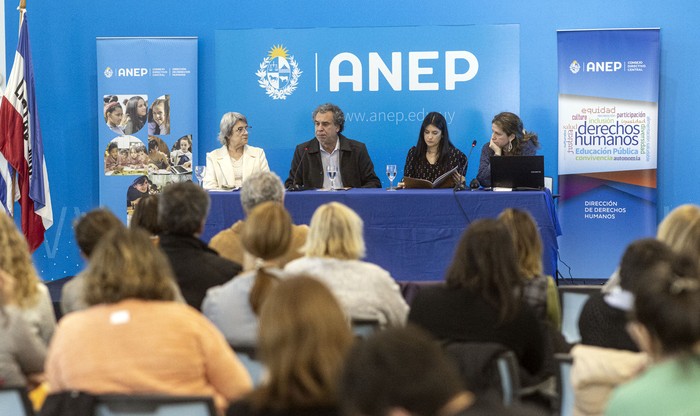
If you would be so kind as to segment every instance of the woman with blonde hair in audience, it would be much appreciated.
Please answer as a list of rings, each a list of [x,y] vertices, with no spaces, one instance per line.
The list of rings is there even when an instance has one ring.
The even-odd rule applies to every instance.
[[[256,258],[256,269],[238,275],[226,283],[209,289],[202,303],[202,311],[219,329],[234,348],[242,347],[246,348],[255,347],[257,343],[258,317],[262,303],[270,289],[276,285],[283,272],[270,262],[286,252],[291,242],[291,217],[281,204],[274,202],[266,202],[256,206],[249,214],[243,226],[241,237],[242,244],[246,251]]]
[[[513,237],[521,273],[524,278],[523,296],[526,302],[533,308],[540,319],[549,322],[555,330],[561,329],[561,307],[556,284],[552,277],[543,274],[542,257],[542,243],[537,226],[532,216],[527,211],[511,208],[507,208],[497,217],[508,229]]]
[[[333,295],[325,285],[310,277],[300,276],[280,282],[270,293],[261,308],[258,344],[258,354],[268,370],[268,380],[243,400],[233,404],[227,412],[228,416],[273,416],[338,415],[338,381],[345,357],[351,346],[354,338],[342,309]]]
[[[252,382],[246,371],[217,329],[196,310],[184,304],[174,302],[175,294],[173,274],[166,258],[159,249],[152,244],[147,233],[140,229],[112,230],[97,245],[86,272],[85,299],[90,308],[69,314],[61,320],[49,349],[46,364],[46,374],[52,392],[80,390],[98,394],[109,393],[133,394],[138,393],[212,396],[219,409],[225,409],[229,402],[243,396],[251,390]]]
[[[700,401],[697,396],[700,389],[700,276],[698,272],[697,259],[678,255],[671,261],[665,260],[645,271],[648,276],[639,288],[634,301],[633,319],[628,328],[642,351],[648,353],[653,363],[633,380],[617,388],[613,393],[605,413],[610,416],[625,415],[643,416],[648,415],[700,415]]]
[[[27,387],[32,388],[34,384],[41,382],[46,352],[46,347],[24,319],[18,309],[6,305],[12,303],[15,279],[4,271],[0,269],[0,387]]]
[[[346,314],[353,319],[364,319],[377,320],[380,326],[404,326],[409,308],[402,296],[398,285],[387,271],[377,265],[360,260],[365,254],[362,219],[350,208],[338,202],[332,202],[320,206],[313,215],[310,224],[310,228],[304,248],[305,256],[289,263],[285,267],[285,271],[292,274],[307,274],[320,280],[328,286],[344,307]]]
[[[32,263],[31,257],[26,240],[20,233],[11,217],[7,215],[0,215],[0,268],[14,278],[13,304],[17,306],[23,317],[33,328],[33,332],[39,336],[47,346],[55,330],[56,320],[52,302],[47,286],[41,282]]]

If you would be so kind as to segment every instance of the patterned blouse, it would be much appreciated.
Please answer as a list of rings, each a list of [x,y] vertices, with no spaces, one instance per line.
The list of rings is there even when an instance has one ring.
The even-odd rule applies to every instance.
[[[467,159],[464,153],[455,147],[451,146],[445,164],[440,159],[434,164],[430,164],[426,157],[418,155],[417,149],[414,145],[408,152],[404,168],[404,177],[409,177],[417,179],[424,179],[432,182],[440,176],[454,167],[459,166],[458,172],[463,176],[467,166]]]

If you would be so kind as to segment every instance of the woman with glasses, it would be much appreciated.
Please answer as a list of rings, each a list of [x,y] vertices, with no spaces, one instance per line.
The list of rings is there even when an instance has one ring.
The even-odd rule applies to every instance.
[[[239,188],[245,179],[255,172],[264,171],[270,171],[264,149],[248,145],[249,130],[251,129],[244,115],[234,112],[229,112],[223,115],[220,124],[219,140],[223,146],[207,154],[206,163],[206,171],[203,183],[204,189],[214,189],[218,188],[229,189]]]

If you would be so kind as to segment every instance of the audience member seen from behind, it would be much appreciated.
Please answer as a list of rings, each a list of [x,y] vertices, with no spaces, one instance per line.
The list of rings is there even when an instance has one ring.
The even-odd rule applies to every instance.
[[[508,415],[526,415],[531,413],[515,408],[505,408],[501,405],[484,400],[465,390],[452,362],[448,360],[439,346],[426,332],[414,326],[410,325],[404,328],[393,328],[378,332],[354,346],[349,353],[340,380],[340,395],[343,414],[349,416],[407,416],[416,415],[469,416]]]
[[[146,231],[150,234],[152,240],[156,243],[158,242],[158,237],[162,230],[158,221],[158,206],[159,196],[158,194],[143,196],[138,205],[136,205],[129,224],[129,228],[140,228]]]
[[[202,187],[207,189],[225,188],[223,189],[239,188],[248,177],[257,172],[269,172],[269,168],[264,149],[248,145],[250,127],[245,116],[236,112],[228,112],[223,115],[220,124],[220,131],[218,137],[222,147],[206,154],[206,169]]]
[[[328,166],[335,166],[337,170],[335,181],[336,187],[355,187],[378,188],[382,186],[374,170],[374,166],[364,143],[350,139],[342,134],[345,123],[345,115],[339,107],[330,103],[319,105],[312,113],[312,118],[315,128],[315,138],[296,146],[288,177],[284,183],[287,188],[322,188],[329,189],[332,183],[326,174]]]
[[[43,380],[44,362],[46,354],[46,347],[42,341],[34,332],[32,327],[25,321],[19,309],[11,306],[14,293],[15,279],[0,268],[0,387],[26,387],[30,389]]]
[[[108,128],[115,134],[120,136],[124,134],[122,124],[123,114],[123,110],[116,95],[109,95],[104,97],[104,117]]]
[[[165,95],[154,100],[148,113],[148,135],[166,135],[170,134],[170,100],[169,95]]]
[[[582,344],[637,352],[639,349],[626,330],[629,314],[633,309],[635,295],[641,286],[647,284],[642,278],[645,270],[649,269],[659,262],[668,261],[673,257],[673,252],[669,246],[657,239],[643,239],[634,242],[628,246],[623,255],[619,269],[620,284],[608,294],[600,292],[592,294],[584,305],[579,318],[579,328],[582,340]]]
[[[363,237],[363,221],[353,210],[338,202],[332,202],[320,206],[312,216],[309,234],[304,248],[305,256],[287,264],[285,271],[291,274],[303,274],[313,276],[326,284],[342,304],[348,316],[354,319],[362,319],[377,320],[380,326],[404,326],[409,308],[402,296],[398,285],[387,271],[377,265],[360,260],[365,254],[365,245]]]
[[[544,275],[542,263],[542,243],[537,225],[531,215],[527,211],[511,208],[507,208],[499,215],[498,220],[505,225],[512,235],[516,249],[518,262],[521,272],[521,276],[525,277],[523,288],[523,297],[540,319],[547,322],[558,332],[561,327],[561,308],[557,286],[552,276]]]
[[[269,290],[276,285],[282,272],[273,261],[286,251],[291,241],[291,218],[282,205],[275,202],[265,202],[255,207],[246,220],[241,233],[241,242],[246,251],[256,258],[256,269],[241,274],[221,286],[209,288],[202,304],[202,311],[219,329],[232,347],[254,347],[257,343],[258,315],[262,304]]]
[[[258,343],[258,353],[268,372],[267,381],[246,398],[233,404],[228,410],[227,416],[277,416],[296,415],[333,416],[339,414],[337,407],[338,400],[337,383],[346,354],[354,340],[342,308],[327,287],[313,278],[299,276],[282,282],[270,292],[261,309]]]
[[[503,112],[496,115],[492,121],[492,135],[490,141],[483,146],[480,159],[480,163],[477,178],[481,186],[487,187],[491,186],[490,157],[495,156],[530,156],[535,155],[537,149],[540,145],[536,133],[526,131],[520,118],[516,114],[508,112]]]
[[[14,279],[12,297],[13,305],[17,307],[21,315],[31,326],[33,332],[39,336],[44,343],[48,345],[56,327],[56,320],[52,302],[49,291],[46,285],[40,281],[33,264],[27,243],[23,235],[19,231],[11,217],[7,215],[0,215],[0,270],[3,270]]]
[[[229,401],[237,399],[251,390],[252,382],[246,371],[217,329],[202,315],[186,305],[174,302],[173,277],[167,261],[142,230],[120,230],[116,229],[104,236],[97,245],[86,273],[85,298],[90,308],[70,314],[62,319],[49,349],[46,365],[46,375],[52,392],[79,390],[99,394],[113,393],[138,394],[199,395],[212,396],[220,410],[224,409]]]
[[[685,253],[692,258],[698,259],[698,263],[700,267],[700,206],[693,204],[684,204],[673,209],[660,223],[657,230],[657,239],[665,243],[676,253]],[[620,290],[619,285],[619,270],[615,270],[602,289],[605,294]]]
[[[697,348],[700,343],[700,281],[696,259],[681,257],[672,262],[661,262],[648,270],[649,276],[645,277],[635,297],[633,319],[630,330],[641,350],[651,355],[653,364],[635,379],[617,388],[613,393],[605,413],[610,416],[625,415],[643,416],[648,415],[691,415],[700,414],[700,403],[697,393],[700,389],[700,353]]]
[[[137,133],[147,123],[147,115],[148,109],[146,101],[140,96],[132,96],[126,103],[126,117],[124,131],[125,134],[130,135]]]
[[[417,144],[410,149],[407,155],[404,170],[404,177],[427,180],[432,182],[456,166],[458,170],[452,175],[452,179],[445,182],[443,187],[452,187],[456,184],[464,183],[464,177],[467,167],[467,158],[464,153],[457,149],[450,141],[447,123],[443,115],[437,112],[431,112],[424,118],[419,132]]]
[[[675,256],[667,245],[655,239],[642,239],[634,242],[628,246],[623,255],[620,265],[620,274],[621,286],[610,294],[592,293],[582,310],[579,321],[582,343],[572,348],[573,365],[571,369],[571,382],[574,392],[574,415],[602,415],[613,389],[635,377],[648,363],[648,355],[640,352],[627,330],[628,318],[633,309],[635,295],[642,286],[649,284],[648,279],[653,279],[654,275],[646,272],[661,264],[672,262]]]
[[[526,371],[520,375],[525,385],[543,370],[545,362],[545,340],[541,325],[532,309],[522,300],[521,289],[523,282],[512,238],[505,226],[492,219],[483,219],[472,222],[459,241],[451,264],[446,273],[446,285],[422,289],[413,300],[408,320],[427,330],[437,339],[445,341],[459,341],[501,344],[514,352],[521,367]]]
[[[182,294],[189,305],[199,310],[207,290],[211,287],[223,284],[238,274],[242,266],[221,257],[199,238],[204,228],[210,205],[210,200],[207,192],[192,182],[183,182],[167,185],[159,196],[158,221],[163,232],[160,237],[160,246],[169,260]]]
[[[259,204],[270,201],[284,205],[284,198],[285,192],[280,178],[274,172],[260,172],[253,174],[245,180],[244,185],[240,192],[240,199],[243,210],[246,216]],[[211,248],[215,250],[223,257],[242,265],[244,270],[249,271],[255,267],[255,257],[246,251],[241,242],[241,234],[245,224],[245,220],[238,220],[229,228],[221,231],[214,236],[209,243]],[[276,267],[282,268],[289,262],[302,256],[301,247],[305,244],[309,228],[306,224],[301,225],[292,225],[292,231],[291,242],[286,252],[276,259],[267,260]]]
[[[124,228],[123,224],[108,208],[97,208],[81,216],[74,221],[74,232],[76,241],[82,258],[88,263],[97,244],[102,237],[109,232],[116,229],[123,230]],[[86,309],[88,306],[84,298],[84,291],[86,278],[84,269],[69,281],[63,285],[61,299],[61,310],[64,315],[74,311]]]

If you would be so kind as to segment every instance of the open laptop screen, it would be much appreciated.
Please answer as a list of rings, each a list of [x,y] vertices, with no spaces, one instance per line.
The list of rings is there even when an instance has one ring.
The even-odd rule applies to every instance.
[[[515,190],[540,189],[544,188],[544,156],[539,156],[493,156],[490,159],[491,177],[492,188],[511,188]]]

